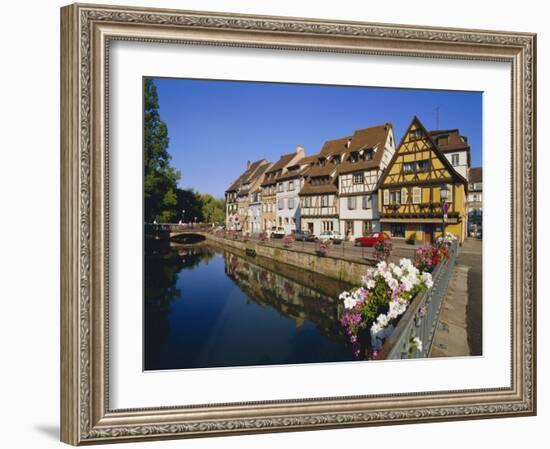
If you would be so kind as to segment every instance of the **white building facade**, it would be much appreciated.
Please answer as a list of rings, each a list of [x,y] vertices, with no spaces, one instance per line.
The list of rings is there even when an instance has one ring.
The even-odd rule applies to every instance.
[[[466,137],[461,135],[460,134],[458,129],[451,129],[447,130],[443,130],[429,131],[429,135],[453,167],[464,179],[468,179],[468,173],[470,166],[470,147]]]
[[[338,192],[340,228],[345,239],[352,240],[356,238],[381,229],[379,215],[377,185],[384,170],[391,160],[395,151],[395,145],[393,129],[390,123],[384,125],[358,130],[351,139],[344,161],[339,168],[338,183]]]
[[[298,178],[294,179],[287,179],[277,182],[276,201],[277,225],[283,227],[286,234],[290,234],[293,231],[300,229],[300,211],[299,192],[301,188],[301,180]]]

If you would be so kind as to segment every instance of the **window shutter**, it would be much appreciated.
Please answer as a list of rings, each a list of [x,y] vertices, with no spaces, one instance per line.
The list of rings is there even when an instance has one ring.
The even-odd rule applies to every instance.
[[[454,185],[450,184],[452,185],[449,185],[449,193],[447,202],[452,203],[453,201],[453,197]]]
[[[402,204],[406,204],[408,201],[408,192],[407,188],[403,187],[401,190],[401,202]]]
[[[383,203],[384,205],[388,205],[389,203],[389,192],[388,190],[384,190],[383,193]]]
[[[413,187],[413,193],[412,191],[413,197],[413,203],[416,204],[420,204],[422,200],[422,189],[419,187]]]

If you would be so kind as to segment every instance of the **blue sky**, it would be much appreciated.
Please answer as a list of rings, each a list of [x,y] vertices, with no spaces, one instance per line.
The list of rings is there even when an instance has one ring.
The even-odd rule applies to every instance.
[[[397,144],[415,114],[428,129],[441,129],[458,128],[468,139],[471,146],[472,166],[482,165],[482,93],[449,91],[338,86],[154,78],[159,98],[161,118],[166,122],[170,138],[169,152],[172,156],[172,165],[181,171],[180,188],[190,188],[222,198],[225,190],[244,170],[247,160],[267,159],[273,163],[282,154],[294,151],[297,145],[305,146],[306,155],[316,154],[321,148],[324,141],[349,135],[355,130],[389,122],[393,124]],[[437,127],[436,108],[439,108],[439,127]]]

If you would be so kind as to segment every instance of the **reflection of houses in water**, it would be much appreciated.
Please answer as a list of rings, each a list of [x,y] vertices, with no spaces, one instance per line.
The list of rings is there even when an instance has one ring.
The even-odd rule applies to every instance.
[[[336,281],[328,279],[321,279],[320,275],[310,274],[305,278],[299,273],[293,273],[300,277],[300,283],[288,277],[294,269],[285,266],[284,271],[288,269],[288,273],[280,274],[279,269],[275,272],[255,264],[235,254],[224,252],[226,274],[237,283],[249,298],[260,305],[272,307],[287,317],[295,321],[297,327],[301,327],[307,319],[315,324],[322,334],[334,340],[344,340],[344,335],[338,320],[338,313],[337,309],[338,293],[348,287]],[[324,291],[322,282],[326,283]]]

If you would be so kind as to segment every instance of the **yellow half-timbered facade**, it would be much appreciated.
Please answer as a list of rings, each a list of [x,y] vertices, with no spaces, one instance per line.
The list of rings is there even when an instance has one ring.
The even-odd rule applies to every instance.
[[[382,230],[397,238],[402,237],[419,241],[430,242],[441,235],[443,231],[454,234],[462,243],[466,237],[467,219],[465,207],[467,180],[454,168],[417,117],[414,117],[392,158],[380,182],[379,195],[379,208]],[[440,193],[443,188],[449,190],[447,201],[443,204]]]

